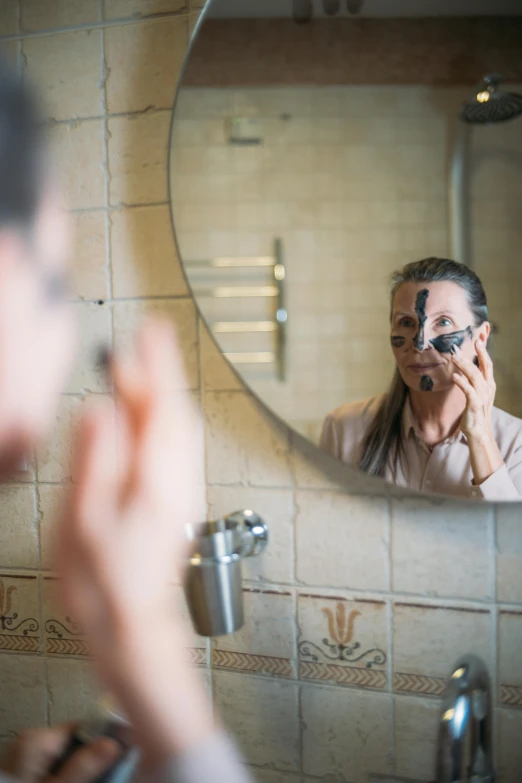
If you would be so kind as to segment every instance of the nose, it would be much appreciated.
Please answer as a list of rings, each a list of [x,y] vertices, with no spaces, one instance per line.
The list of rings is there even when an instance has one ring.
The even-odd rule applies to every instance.
[[[413,339],[413,347],[417,352],[421,352],[432,349],[431,340],[437,336],[434,330],[424,323],[419,323],[416,335]]]

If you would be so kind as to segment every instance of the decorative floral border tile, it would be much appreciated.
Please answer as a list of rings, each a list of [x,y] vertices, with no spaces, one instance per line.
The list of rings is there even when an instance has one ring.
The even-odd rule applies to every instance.
[[[444,693],[449,679],[444,678],[415,674],[395,672],[393,676],[393,689],[395,692],[426,696],[440,696]]]
[[[55,577],[47,576],[43,578],[42,591],[44,636],[44,649],[46,654],[50,656],[58,655],[72,657],[88,657],[90,653],[87,643],[78,624],[60,609],[54,595],[57,584],[59,580]]]
[[[292,665],[290,659],[280,658],[273,656],[251,654],[214,649],[212,652],[212,664],[218,669],[248,673],[263,674],[268,674],[272,676],[289,678],[293,677]]]
[[[501,704],[522,708],[522,686],[517,686],[504,684],[500,684],[500,698],[499,700]]]
[[[41,631],[39,617],[39,592],[38,577],[33,575],[23,575],[4,573],[0,573],[0,652],[31,653],[40,653],[41,641]]]
[[[58,581],[57,577],[45,576],[43,580],[42,595],[43,605],[45,652],[48,656],[60,656],[80,658],[88,658],[91,654],[88,644],[82,633],[80,626],[70,617],[66,615],[58,608],[58,604],[53,595]],[[208,658],[206,648],[198,646],[187,648],[187,654],[190,662],[196,666],[206,666]],[[204,640],[194,635],[195,644]]]
[[[301,680],[328,682],[343,686],[386,690],[388,685],[387,662],[387,632],[386,605],[381,601],[360,600],[354,601],[342,599],[302,594],[298,598],[298,620],[301,638],[298,644],[299,666],[299,676]]]

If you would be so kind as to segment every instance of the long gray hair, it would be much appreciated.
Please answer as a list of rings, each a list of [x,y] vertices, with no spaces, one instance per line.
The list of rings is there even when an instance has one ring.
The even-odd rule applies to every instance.
[[[403,408],[408,394],[408,389],[396,367],[392,382],[365,434],[359,466],[361,470],[372,475],[383,476],[390,457],[397,458],[401,443],[400,437]],[[465,265],[449,259],[430,257],[406,265],[400,270],[394,272],[391,278],[391,309],[397,291],[404,283],[427,283],[445,281],[455,282],[465,290],[469,306],[474,318],[474,325],[479,326],[488,320],[487,299],[481,282],[477,275]]]

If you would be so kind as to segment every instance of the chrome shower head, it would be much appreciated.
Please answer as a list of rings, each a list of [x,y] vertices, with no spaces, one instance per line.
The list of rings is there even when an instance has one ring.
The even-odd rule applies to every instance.
[[[522,96],[516,93],[506,92],[498,88],[505,78],[499,74],[489,74],[484,77],[478,86],[474,97],[463,106],[460,116],[463,121],[470,124],[486,124],[504,122],[517,117],[522,114]]]

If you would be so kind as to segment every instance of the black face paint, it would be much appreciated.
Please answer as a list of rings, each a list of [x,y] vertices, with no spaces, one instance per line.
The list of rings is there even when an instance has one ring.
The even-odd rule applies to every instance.
[[[401,336],[391,336],[390,339],[391,345],[396,348],[398,348],[403,347],[406,341],[406,338]]]
[[[429,289],[423,289],[417,293],[415,307],[415,312],[417,316],[419,325],[417,333],[413,339],[413,343],[415,348],[420,351],[424,350],[424,326],[427,319],[426,310],[426,304],[429,293]]]
[[[433,387],[433,381],[431,377],[427,375],[425,375],[421,377],[420,383],[420,387],[419,387],[421,391],[432,391]]]
[[[454,346],[461,347],[468,336],[471,340],[473,336],[472,327],[468,326],[466,329],[447,334],[444,334],[430,340],[430,344],[440,353],[452,353],[452,349]]]

